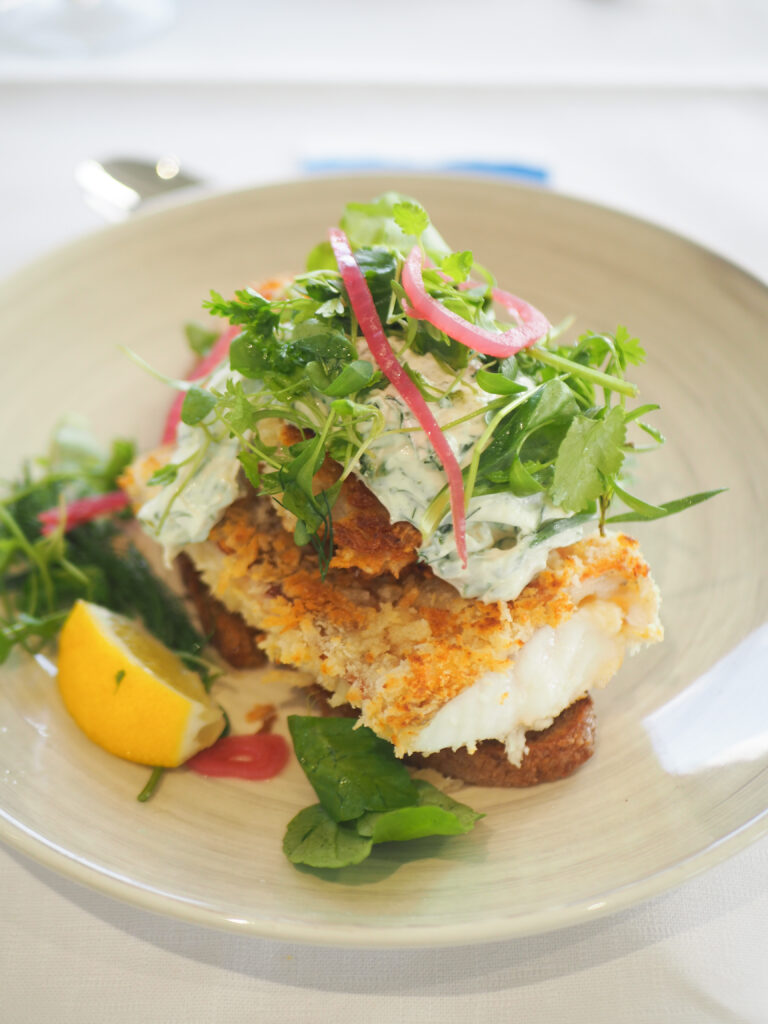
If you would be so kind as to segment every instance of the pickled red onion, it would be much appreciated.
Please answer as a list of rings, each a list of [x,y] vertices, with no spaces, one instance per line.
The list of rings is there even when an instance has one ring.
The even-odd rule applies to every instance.
[[[127,495],[120,490],[103,494],[95,495],[74,500],[66,505],[63,511],[57,506],[43,511],[38,514],[38,519],[42,526],[42,536],[47,536],[54,532],[64,519],[66,530],[70,530],[95,518],[106,515],[124,508],[130,503]]]
[[[428,295],[422,277],[422,251],[415,245],[403,266],[402,283],[411,307],[405,310],[408,315],[426,320],[453,339],[481,353],[500,358],[506,358],[533,344],[548,332],[551,325],[541,312],[523,300],[500,289],[493,289],[492,297],[520,319],[520,326],[513,327],[502,333],[496,333],[470,323],[446,308],[437,300]]]
[[[220,335],[207,355],[197,363],[186,380],[193,381],[199,379],[207,375],[219,365],[228,354],[231,343],[240,332],[242,328],[233,325],[224,330]],[[168,412],[162,437],[162,444],[170,444],[175,440],[181,416],[181,412],[185,396],[185,392],[180,391],[175,398]]]
[[[370,290],[363,274],[355,260],[348,239],[342,230],[334,228],[329,231],[330,242],[353,310],[376,363],[403,399],[422,428],[443,465],[448,480],[456,546],[463,568],[467,566],[466,533],[463,481],[461,468],[446,438],[418,389],[398,361],[390,345],[375,307]]]

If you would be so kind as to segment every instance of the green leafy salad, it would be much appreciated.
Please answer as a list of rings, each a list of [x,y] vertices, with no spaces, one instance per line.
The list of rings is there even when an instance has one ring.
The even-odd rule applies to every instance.
[[[418,558],[467,597],[512,600],[544,565],[550,548],[570,544],[604,524],[661,518],[707,499],[711,491],[655,505],[629,492],[622,477],[627,456],[659,446],[664,438],[646,419],[658,405],[629,403],[638,394],[626,373],[646,357],[637,339],[621,325],[613,333],[585,332],[572,344],[536,310],[502,290],[469,251],[451,251],[417,203],[391,193],[369,204],[348,204],[341,224],[389,352],[373,351],[330,243],[322,242],[309,255],[306,272],[295,277],[273,299],[247,288],[226,299],[215,292],[205,306],[239,331],[231,345],[229,362],[199,385],[186,385],[178,447],[172,459],[150,482],[164,485],[139,516],[171,554],[185,544],[204,540],[224,509],[238,496],[241,470],[257,493],[275,497],[295,518],[295,543],[314,545],[324,571],[333,553],[332,510],[346,476],[355,472],[386,507],[392,521],[409,521],[423,534]],[[423,313],[414,313],[415,294],[407,273],[415,251],[422,261]],[[316,474],[327,455],[342,467],[339,478],[318,491]],[[295,444],[281,444],[269,427],[278,418],[299,430]],[[434,310],[452,317],[455,326],[441,327]],[[501,348],[514,332],[507,356],[486,354]],[[391,355],[395,371],[382,368]]]

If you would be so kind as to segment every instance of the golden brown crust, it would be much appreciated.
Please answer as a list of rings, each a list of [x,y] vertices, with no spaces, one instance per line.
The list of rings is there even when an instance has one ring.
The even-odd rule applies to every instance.
[[[520,788],[567,778],[593,754],[596,722],[592,700],[586,696],[561,713],[548,729],[526,733],[526,752],[519,767],[509,763],[504,744],[495,740],[481,741],[473,755],[464,747],[456,751],[446,748],[431,755],[411,754],[404,759],[412,766],[432,768],[444,775],[477,785]],[[253,667],[263,663],[265,656],[257,645],[263,635],[248,627],[240,615],[229,611],[211,593],[194,568],[188,557],[182,554],[179,558],[182,577],[206,631],[212,633],[212,642],[226,660],[236,668]],[[312,705],[322,715],[358,717],[360,711],[347,703],[334,708],[328,703],[326,691],[315,685],[311,689]]]
[[[361,480],[351,475],[345,478],[331,512],[334,548],[331,567],[339,569],[358,569],[372,577],[390,572],[396,579],[406,567],[416,562],[422,538],[420,532],[408,522],[391,522],[387,509]],[[317,493],[333,486],[340,477],[342,470],[339,464],[326,457],[313,479],[313,490]],[[301,440],[303,435],[294,425],[284,424],[280,431],[280,443],[288,446]],[[293,517],[278,507],[277,511],[287,528],[292,532],[294,522]]]
[[[180,554],[177,559],[183,582],[188,594],[198,613],[204,633],[210,635],[212,643],[229,664],[238,669],[258,667],[265,662],[266,656],[257,643],[264,636],[250,628],[239,614],[228,611],[225,606],[212,595],[209,589],[203,582],[188,556]]]
[[[472,784],[492,787],[523,788],[546,782],[559,781],[569,776],[592,756],[595,744],[596,718],[591,698],[586,696],[565,709],[546,730],[526,733],[526,752],[519,767],[510,763],[504,745],[496,740],[486,740],[479,743],[471,755],[465,746],[455,751],[447,747],[431,755],[415,754],[408,755],[403,759],[413,767],[434,769],[444,775]],[[359,711],[347,704],[336,707],[331,706],[324,691],[319,687],[312,687],[312,705],[324,716],[358,717]]]
[[[660,639],[656,590],[635,542],[623,535],[592,537],[549,553],[546,566],[514,601],[489,603],[465,598],[419,563],[405,567],[397,579],[391,572],[373,576],[359,569],[331,567],[323,580],[314,550],[297,547],[270,500],[250,494],[231,504],[205,541],[184,549],[218,600],[264,636],[260,644],[272,662],[298,667],[361,711],[363,721],[404,755],[420,748],[420,735],[443,706],[492,672],[507,672],[517,653],[541,627],[558,628],[589,602],[597,601],[608,633],[616,638],[614,653],[588,687],[604,685],[620,665],[623,649]],[[135,502],[146,495],[144,464],[136,464],[126,484]],[[545,715],[534,713],[516,723],[517,741],[522,750],[524,731],[550,720]],[[567,692],[560,706],[580,698],[587,686]],[[510,695],[500,694],[501,705]]]

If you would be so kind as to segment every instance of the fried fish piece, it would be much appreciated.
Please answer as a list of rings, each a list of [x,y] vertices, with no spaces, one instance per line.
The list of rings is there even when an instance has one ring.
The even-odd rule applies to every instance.
[[[520,766],[531,747],[530,735],[549,729],[562,712],[614,676],[626,652],[661,639],[657,591],[635,541],[623,535],[594,536],[549,553],[547,567],[514,600],[489,603],[461,597],[454,588],[414,561],[398,571],[372,575],[360,568],[332,567],[322,580],[314,550],[297,547],[270,500],[251,493],[230,506],[205,541],[183,549],[216,599],[260,635],[257,643],[272,661],[306,670],[328,691],[330,703],[358,708],[362,722],[393,743],[398,754],[437,755],[447,764],[445,751],[464,751],[462,758],[473,757],[486,741],[495,741],[510,765]],[[474,772],[481,763],[452,758],[451,773],[464,778],[503,777],[496,769]],[[133,499],[142,500],[141,472],[133,475]],[[579,758],[563,758],[565,770]]]

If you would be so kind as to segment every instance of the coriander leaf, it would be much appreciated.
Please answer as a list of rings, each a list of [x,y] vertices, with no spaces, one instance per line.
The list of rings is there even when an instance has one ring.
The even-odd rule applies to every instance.
[[[357,820],[358,835],[371,838],[374,843],[409,840],[434,835],[455,835],[469,832],[483,815],[475,812],[469,807],[454,800],[424,780],[415,779],[414,784],[417,791],[417,801],[415,805],[380,813],[369,812]]]
[[[224,418],[231,430],[237,434],[243,434],[253,426],[253,409],[243,386],[243,382],[239,380],[235,381],[228,379],[225,390],[221,400],[221,408],[224,413]]]
[[[191,350],[200,357],[206,356],[215,343],[218,337],[218,333],[213,330],[207,329],[196,323],[191,322],[184,324],[184,333],[188,344]]]
[[[637,338],[632,337],[626,327],[619,325],[616,330],[614,337],[614,341],[622,368],[625,368],[628,363],[634,365],[640,365],[645,361],[646,355],[645,351],[641,346]]]
[[[258,491],[262,487],[263,480],[261,460],[259,456],[249,451],[244,450],[239,452],[237,458],[243,467],[246,477],[253,487]]]
[[[228,319],[233,325],[242,325],[265,337],[270,337],[279,321],[279,313],[274,307],[272,303],[253,289],[249,288],[235,292],[235,299],[226,300],[215,291],[211,291],[211,298],[203,303],[203,307],[207,309],[213,314]]]
[[[402,203],[419,204],[409,197],[395,192],[388,192],[369,203],[347,203],[340,225],[348,236],[353,249],[365,246],[383,246],[406,256],[413,246],[413,236],[407,233],[396,223],[393,212],[395,206]],[[431,259],[438,264],[452,252],[433,225],[429,224],[422,233],[421,242]]]
[[[430,222],[428,214],[416,201],[405,200],[394,204],[392,208],[392,215],[396,223],[406,235],[418,237],[426,230]]]
[[[701,492],[679,499],[663,503],[657,506],[644,502],[628,493],[618,486],[614,484],[614,491],[633,511],[612,516],[607,519],[607,523],[634,522],[654,520],[678,513],[707,500],[725,490],[723,488],[706,492]]]
[[[467,250],[452,253],[443,260],[441,264],[441,269],[458,283],[462,283],[467,280],[472,269],[473,263],[473,255],[471,251]]]
[[[217,399],[212,393],[194,385],[186,391],[181,411],[181,419],[184,424],[194,426],[204,420],[217,404]]]
[[[412,804],[416,801],[417,792],[406,768],[395,756],[392,745],[365,727],[357,727],[353,720],[341,718],[322,718],[294,715],[287,718],[298,760],[328,814],[336,821],[349,821],[368,811],[385,811]]]
[[[301,810],[288,824],[283,842],[283,851],[290,862],[318,868],[338,868],[359,863],[370,855],[373,840],[361,836],[350,826],[337,823],[319,803]]]
[[[589,504],[604,494],[610,482],[620,470],[624,456],[623,447],[626,430],[623,412],[619,406],[615,406],[604,419],[595,419],[579,414],[574,417],[557,454],[551,496],[554,503],[567,511],[580,512],[586,510]]]

